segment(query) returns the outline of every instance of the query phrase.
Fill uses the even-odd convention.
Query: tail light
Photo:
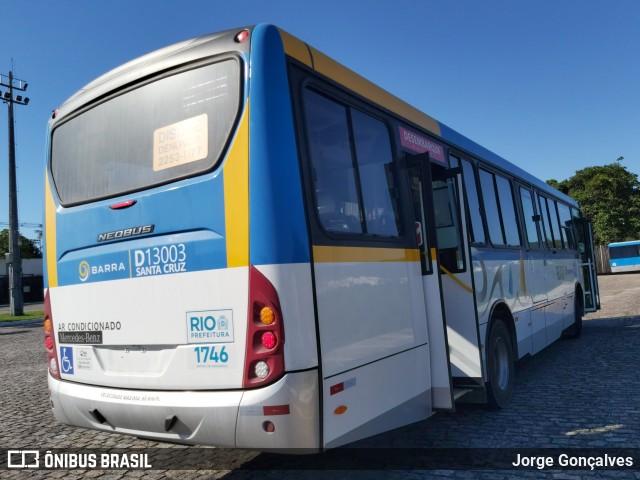
[[[49,294],[49,290],[46,290],[44,306],[45,312],[44,321],[45,345],[50,376],[60,380],[60,373],[55,338],[55,333],[54,333]]]
[[[247,39],[249,35],[249,31],[247,30],[241,30],[239,33],[238,32],[234,38],[234,39],[236,43],[241,43],[243,42]]]
[[[243,386],[249,388],[261,386],[278,380],[284,373],[284,330],[280,303],[276,290],[266,277],[254,267],[250,265],[249,280],[249,305],[247,339]]]

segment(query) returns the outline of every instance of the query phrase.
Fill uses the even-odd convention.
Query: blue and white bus
[[[611,243],[608,246],[610,261],[610,266],[612,273],[639,271],[640,269],[640,240]]]
[[[589,229],[575,201],[366,80],[290,34],[267,24],[192,39],[144,56],[98,78],[65,102],[50,119],[45,202],[46,301],[45,344],[48,353],[50,397],[55,418],[68,424],[166,441],[259,449],[330,448],[429,417],[436,410],[454,410],[456,401],[481,401],[505,408],[513,392],[515,360],[536,353],[565,334],[579,336],[583,313],[599,307]]]

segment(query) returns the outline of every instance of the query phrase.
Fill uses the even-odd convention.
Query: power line
[[[22,222],[18,224],[20,227],[37,229],[38,228],[43,228],[43,225],[39,223]],[[0,221],[0,225],[5,226],[9,226],[10,224],[11,223],[7,222],[2,221],[1,223]]]

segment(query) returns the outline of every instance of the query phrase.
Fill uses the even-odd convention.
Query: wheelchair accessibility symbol
[[[60,347],[61,372],[64,374],[74,375],[73,348],[73,347]]]

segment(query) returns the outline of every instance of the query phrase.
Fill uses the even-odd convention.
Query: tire
[[[504,321],[500,318],[494,318],[491,325],[487,350],[487,361],[489,381],[487,383],[488,403],[491,407],[501,409],[506,407],[509,403],[513,394],[514,378],[514,355],[512,339],[511,335]]]
[[[584,314],[582,295],[579,291],[576,291],[574,297],[574,323],[569,327],[565,330],[563,337],[571,339],[578,339],[581,335],[583,322],[582,318]]]

